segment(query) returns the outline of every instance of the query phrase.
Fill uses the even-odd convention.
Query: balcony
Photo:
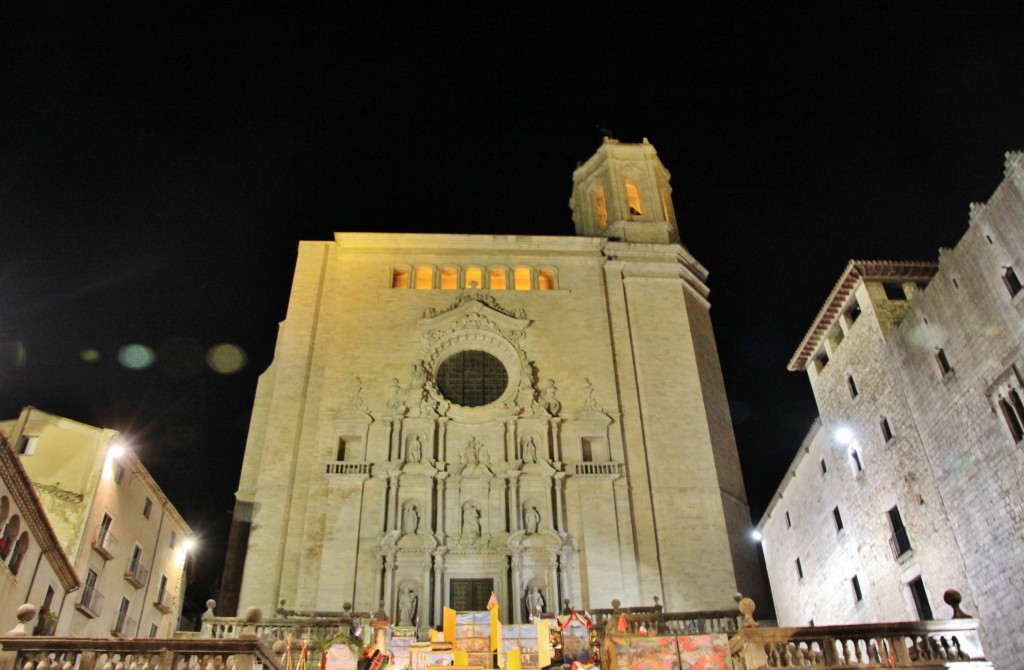
[[[348,462],[338,461],[336,462],[327,462],[325,468],[325,475],[346,475],[369,476],[371,465],[369,462]]]
[[[111,560],[114,556],[118,543],[118,539],[107,529],[101,528],[93,542],[92,546],[94,550],[106,560]]]
[[[154,607],[164,614],[170,613],[172,608],[170,603],[171,599],[167,591],[161,591],[158,595],[156,600],[153,604]]]
[[[82,595],[79,601],[75,603],[75,608],[89,618],[96,618],[102,611],[104,596],[93,586],[86,585],[82,591]]]
[[[624,475],[624,467],[622,463],[602,462],[584,462],[574,464],[573,475],[578,476],[601,477],[609,477],[616,478]]]
[[[116,637],[133,637],[136,630],[136,621],[124,612],[120,612],[117,618],[114,626],[111,630],[111,634]]]
[[[890,548],[892,552],[894,559],[899,559],[912,550],[906,528],[901,528],[893,532],[889,539]]]
[[[148,568],[136,560],[128,569],[124,574],[124,579],[137,589],[142,588],[146,584],[149,574]]]

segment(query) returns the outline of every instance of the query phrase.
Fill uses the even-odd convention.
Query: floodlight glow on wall
[[[851,443],[854,439],[854,434],[852,430],[845,426],[837,429],[834,433],[834,437],[840,444],[847,445]]]
[[[763,537],[761,532],[755,529],[751,533],[751,538],[756,542],[761,542],[761,541]]]

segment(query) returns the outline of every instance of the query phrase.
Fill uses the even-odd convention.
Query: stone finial
[[[660,606],[659,597],[657,596],[653,596],[654,604],[655,609],[661,611],[659,610],[663,609],[661,605]]]
[[[738,604],[743,598],[743,597],[742,593],[738,592],[736,592],[733,596],[734,601]]]
[[[378,607],[377,611],[373,614],[372,619],[379,621],[386,621],[390,619],[384,608],[385,602],[381,600]]]
[[[206,604],[206,610],[203,614],[201,618],[203,621],[207,621],[215,617],[214,610],[217,604],[216,600],[212,599],[208,599],[205,604]]]
[[[352,610],[353,606],[351,602],[345,602],[342,604],[342,608],[344,612],[348,613]]]
[[[952,589],[944,591],[943,599],[947,605],[951,607],[953,611],[953,619],[973,618],[972,616],[966,613],[960,608],[960,604],[962,601],[962,596],[959,591]]]
[[[36,606],[26,603],[17,608],[16,615],[19,622],[15,627],[6,633],[7,636],[27,636],[31,634],[26,631],[25,625],[29,623],[36,617],[38,610]]]
[[[612,599],[611,603],[613,610],[618,611],[620,607],[621,603],[618,599]]]
[[[752,599],[743,597],[738,603],[738,608],[744,617],[743,628],[755,627],[759,627],[759,625],[752,616],[756,608],[755,602]]]
[[[287,649],[287,642],[282,639],[276,639],[272,645],[272,652],[275,656],[282,657],[286,653]]]
[[[259,607],[251,606],[245,610],[245,614],[243,618],[244,624],[243,630],[239,637],[256,637],[255,627],[262,619],[262,611]]]

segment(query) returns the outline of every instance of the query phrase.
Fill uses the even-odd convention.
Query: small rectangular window
[[[883,441],[887,443],[893,439],[893,434],[889,423],[888,418],[883,416],[880,421],[880,429],[883,437]]]
[[[124,473],[124,468],[120,463],[115,464],[114,473],[114,479],[115,483],[119,485],[121,483]]]
[[[441,270],[441,289],[446,290],[453,290],[458,288],[458,269],[454,267],[446,267]]]
[[[848,388],[850,395],[851,399],[855,399],[858,397],[859,393],[856,383],[852,375],[847,375]]]
[[[846,315],[850,324],[854,324],[861,314],[861,308],[858,302],[854,301],[851,305],[846,312]]]
[[[841,531],[844,527],[843,522],[839,508],[835,507],[832,511],[837,532]]]
[[[820,464],[821,474],[824,476],[828,471],[825,459],[821,459]]]
[[[1020,293],[1023,287],[1015,271],[1012,267],[1006,267],[1002,277],[1005,285],[1011,297],[1015,296]]]
[[[796,558],[795,564],[799,579],[803,579],[804,575],[801,562],[799,558]]]
[[[22,436],[19,442],[18,449],[18,453],[22,455],[31,455],[35,453],[37,446],[38,436]]]
[[[640,194],[638,187],[633,181],[627,178],[625,181],[625,186],[629,210],[631,215],[642,215],[642,210]]]
[[[890,539],[890,547],[895,558],[898,558],[911,550],[908,534],[900,513],[896,505],[887,511],[888,516],[892,532]]]
[[[952,369],[945,354],[943,348],[938,348],[935,353],[935,360],[939,368],[942,375],[944,376],[950,373]]]
[[[394,269],[392,277],[392,288],[399,288],[404,289],[409,287],[409,272],[404,269]]]
[[[177,537],[176,532],[172,531],[170,534],[169,542],[169,546],[172,550],[176,548],[177,541]]]
[[[906,293],[901,283],[884,283],[883,286],[887,299],[892,300],[906,300],[907,298]]]
[[[538,290],[554,290],[554,273],[549,270],[541,270],[538,274]]]
[[[152,501],[147,497],[144,504],[143,512],[143,516],[148,519],[150,517],[152,509]]]
[[[416,269],[415,284],[416,289],[424,290],[433,288],[433,268],[428,266],[421,266]]]
[[[1008,394],[1009,398],[999,398],[997,402],[1004,419],[1010,431],[1015,443],[1024,439],[1024,406],[1021,402],[1021,399],[1016,389],[1011,389]]]
[[[813,361],[816,371],[820,372],[827,365],[829,361],[829,356],[824,352],[822,352],[814,358]]]
[[[851,457],[854,463],[856,471],[859,473],[863,471],[863,466],[859,452],[854,448],[851,452]]]
[[[153,623],[152,623],[150,627],[149,636],[151,638],[156,638],[158,633],[158,628],[157,624]]]
[[[855,575],[851,580],[856,602],[862,602],[863,598],[858,576]]]
[[[478,289],[483,287],[482,273],[482,269],[478,267],[469,267],[465,273],[465,288],[474,289]]]
[[[785,513],[786,522],[787,524],[787,528],[791,528],[792,524],[790,514],[787,510]]]
[[[345,460],[346,450],[346,441],[344,437],[339,437],[336,457],[336,461],[340,462]]]
[[[918,577],[908,583],[908,587],[911,592],[919,618],[922,620],[932,620],[934,617],[928,599],[927,593],[921,578]]]

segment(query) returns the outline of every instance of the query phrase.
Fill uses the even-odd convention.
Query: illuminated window
[[[604,188],[603,185],[599,185],[594,188],[593,193],[594,221],[597,229],[603,229],[607,227],[608,223],[607,207]]]
[[[505,290],[507,287],[507,279],[506,270],[503,268],[493,268],[489,270],[490,280],[490,288],[494,290]]]
[[[514,270],[514,290],[531,290],[531,273],[530,268],[524,267],[516,267]]]
[[[409,270],[402,268],[396,268],[393,270],[392,281],[392,288],[409,288]]]
[[[458,288],[458,269],[453,267],[446,267],[441,270],[441,289],[448,290],[453,290]]]
[[[639,190],[637,186],[632,180],[627,178],[625,181],[625,185],[629,209],[631,215],[642,215],[642,210]]]
[[[554,290],[554,272],[551,270],[541,270],[538,274],[538,290]]]
[[[478,288],[482,288],[483,284],[482,275],[482,269],[478,267],[471,267],[466,270],[465,277],[465,287],[471,289]]]
[[[415,289],[429,289],[433,288],[433,268],[428,266],[421,266],[416,269]]]

